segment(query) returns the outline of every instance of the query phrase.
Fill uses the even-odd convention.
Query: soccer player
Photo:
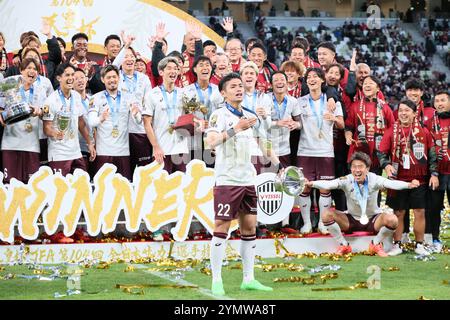
[[[287,75],[280,71],[276,71],[272,76],[271,81],[271,85],[273,88],[273,93],[268,94],[271,101],[271,126],[268,133],[269,140],[271,140],[273,151],[277,156],[284,167],[291,165],[290,154],[291,153],[289,140],[291,131],[300,129],[300,113],[298,100],[287,94]]]
[[[271,123],[271,108],[272,102],[270,96],[255,89],[258,73],[258,68],[255,63],[249,61],[244,63],[241,67],[240,75],[244,86],[244,96],[242,106],[256,113],[260,120],[260,122],[257,128],[261,137],[267,137],[267,131]],[[257,174],[260,174],[263,166],[267,164],[267,159],[264,157],[262,152],[255,140],[251,140],[250,144],[252,163],[254,164]]]
[[[149,93],[151,89],[150,79],[146,75],[136,71],[136,53],[132,47],[129,47],[126,51],[121,67],[119,87],[119,90],[126,94],[131,95],[133,100],[137,101],[139,106],[143,106],[145,102],[145,98]],[[142,121],[138,123],[133,117],[129,117],[129,122],[128,126],[131,173],[133,176],[134,171],[137,166],[144,166],[151,163],[151,159],[152,153],[151,146],[147,138],[144,126]]]
[[[40,163],[39,158],[40,149],[39,140],[39,125],[40,121],[39,117],[42,113],[41,109],[47,96],[44,87],[37,84],[36,81],[40,67],[38,60],[27,58],[22,61],[19,67],[21,74],[22,84],[20,90],[22,101],[28,103],[33,110],[33,114],[30,118],[11,124],[5,126],[1,143],[4,183],[8,184],[13,177],[26,184],[33,173],[39,170]],[[0,101],[0,108],[4,108],[2,100]],[[3,118],[0,117],[3,124]]]
[[[398,218],[399,223],[394,235],[394,245],[389,254],[394,256],[402,253],[400,243],[404,225],[403,225],[405,209],[413,209],[414,215],[415,253],[423,255],[430,255],[423,245],[425,226],[425,215],[426,195],[428,186],[435,190],[439,186],[437,159],[434,143],[429,131],[420,124],[417,114],[417,105],[410,100],[402,100],[399,105],[398,112],[399,120],[395,122],[392,128],[386,132],[381,141],[378,156],[381,166],[385,170],[388,177],[402,181],[410,181],[415,178],[420,182],[420,186],[413,190],[405,190],[393,192],[389,190],[386,202],[394,211]],[[430,171],[431,177],[428,184],[428,175]]]
[[[102,68],[101,77],[106,89],[92,96],[89,112],[89,124],[92,128],[96,128],[96,143],[97,157],[94,164],[95,172],[98,172],[105,163],[109,163],[114,164],[117,168],[117,172],[129,180],[132,180],[132,174],[130,164],[129,131],[129,124],[130,118],[137,123],[141,123],[142,119],[139,106],[140,102],[132,95],[120,89],[119,83],[120,79],[120,73],[118,68],[112,64]]]
[[[183,113],[182,104],[182,89],[175,87],[175,82],[178,76],[180,66],[177,59],[173,57],[167,57],[159,62],[158,68],[163,81],[163,85],[153,88],[143,111],[144,121],[144,125],[148,139],[152,145],[154,159],[159,163],[164,165],[164,169],[170,174],[176,171],[180,171],[185,172],[189,158],[188,139],[179,130],[174,130],[173,126],[176,122],[177,118]]]
[[[64,176],[73,172],[77,168],[87,171],[85,163],[82,157],[78,135],[79,130],[87,143],[90,155],[90,161],[95,160],[96,154],[94,145],[90,138],[86,124],[83,118],[83,108],[80,94],[73,90],[74,78],[76,67],[68,63],[63,63],[58,66],[55,72],[55,76],[60,84],[60,88],[49,96],[44,104],[44,110],[48,105],[48,112],[43,114],[44,128],[44,132],[48,138],[48,156],[49,166],[53,169],[55,173],[59,172]],[[67,116],[69,120],[63,119]]]
[[[354,153],[350,159],[350,166],[351,174],[331,181],[307,181],[306,186],[315,188],[331,190],[336,189],[340,189],[345,192],[347,201],[348,213],[328,208],[321,213],[323,223],[335,240],[340,244],[337,253],[341,255],[347,254],[352,252],[352,248],[342,234],[342,231],[346,232],[367,231],[377,234],[369,246],[369,253],[383,257],[387,257],[388,255],[383,248],[382,242],[384,238],[392,236],[398,224],[398,220],[396,216],[382,211],[378,206],[377,201],[379,190],[386,188],[398,190],[418,188],[419,184],[419,180],[412,180],[410,183],[401,181],[390,180],[370,172],[371,160],[367,154],[358,151]],[[370,221],[366,224],[362,224],[360,220],[364,213]]]
[[[191,159],[197,158],[196,159],[204,160],[207,165],[213,165],[213,158],[210,151],[203,150],[203,133],[206,129],[211,115],[214,110],[217,109],[223,100],[218,90],[217,85],[210,83],[211,76],[213,68],[211,60],[206,56],[199,56],[195,61],[193,67],[193,71],[196,77],[196,82],[184,88],[183,93],[183,99],[189,100],[194,99],[202,106],[206,108],[203,112],[197,110],[194,114],[199,120],[199,127],[195,130],[194,135],[190,140],[191,144],[190,148],[192,151]]]
[[[254,183],[256,172],[251,162],[249,146],[251,140],[255,139],[253,127],[257,124],[258,120],[256,114],[248,109],[242,107],[244,92],[244,86],[239,75],[235,73],[231,73],[223,78],[219,85],[219,90],[225,100],[225,106],[215,111],[212,116],[210,126],[207,132],[207,143],[216,149],[215,177],[216,183],[214,190],[215,224],[211,247],[212,291],[213,295],[225,295],[221,273],[222,262],[225,255],[226,241],[232,220],[239,219],[241,238],[241,246],[240,250],[243,264],[243,281],[241,285],[241,290],[251,290],[272,291],[273,289],[263,285],[258,281],[254,279],[254,264],[256,245],[256,221],[257,199]],[[271,160],[275,165],[279,165],[277,157],[269,151]]]
[[[87,86],[88,78],[82,69],[77,68],[74,75],[74,90],[80,94],[83,108],[83,118],[88,129],[89,134],[91,142],[95,144],[94,135],[93,129],[89,127],[88,121],[88,117],[89,107],[91,96],[87,92]],[[92,180],[94,174],[92,162],[89,161],[89,151],[87,143],[81,134],[79,134],[80,147],[82,155],[86,165],[87,170]]]
[[[335,178],[334,164],[333,129],[335,125],[339,128],[343,128],[344,124],[342,108],[340,102],[337,102],[335,110],[331,111],[327,105],[327,95],[321,92],[322,84],[326,82],[324,72],[318,68],[311,68],[306,71],[305,78],[310,93],[300,98],[299,102],[301,125],[301,130],[297,156],[298,156],[298,166],[302,168],[305,176],[308,180],[330,180]],[[313,230],[310,218],[311,201],[310,196],[311,188],[305,188],[299,199],[301,212],[304,224],[300,231],[303,233],[309,233]],[[331,193],[325,189],[321,189],[318,203],[320,212],[322,212],[331,206]],[[318,227],[320,232],[324,234],[328,233],[320,218]]]

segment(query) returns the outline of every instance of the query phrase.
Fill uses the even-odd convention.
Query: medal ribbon
[[[321,130],[323,122],[323,116],[325,108],[325,98],[324,94],[321,94],[320,101],[320,118],[318,115],[315,109],[314,105],[314,101],[313,101],[311,96],[309,96],[309,104],[312,112],[315,118],[316,118],[318,129]]]
[[[175,87],[174,92],[172,99],[172,103],[169,103],[169,102],[166,91],[164,85],[161,85],[160,88],[163,95],[164,100],[167,108],[167,112],[169,119],[170,126],[171,124],[172,126],[175,122],[175,111],[177,99],[177,91]]]
[[[22,101],[27,103],[32,104],[33,102],[34,92],[34,88],[32,85],[29,90],[29,95],[28,100],[27,100],[24,88],[21,85],[20,89],[20,93],[22,98]]]
[[[196,90],[199,98],[200,99],[200,103],[205,105],[205,106],[209,108],[209,104],[212,93],[212,87],[209,83],[208,88],[208,99],[205,99],[205,98],[201,89],[198,84],[199,83],[195,83]]]
[[[352,176],[356,197],[358,202],[361,208],[361,212],[363,216],[366,213],[368,197],[369,195],[368,181],[368,177],[366,176],[364,183],[362,192],[358,184],[354,179]]]
[[[243,112],[240,111],[234,108],[230,105],[227,102],[225,105],[228,110],[239,118],[245,117],[244,116]],[[253,114],[257,117],[256,113],[253,111],[244,107],[242,107],[242,109],[248,112]]]
[[[247,108],[252,110],[255,111],[256,102],[257,96],[257,92],[256,89],[253,93],[252,103],[250,106],[246,94],[244,94],[244,99],[243,103]]]
[[[112,102],[112,98],[110,94],[105,90],[105,96],[107,100],[107,102],[112,112],[111,113],[113,122],[113,126],[116,127],[118,126],[118,120],[121,103],[121,92],[119,91],[117,92],[117,96],[115,102],[116,102],[114,107],[114,105]]]
[[[67,111],[67,105],[65,97],[61,89],[58,89],[59,94],[61,102],[62,102],[63,108],[66,113]],[[71,115],[72,115],[74,107],[74,99],[72,93],[70,96],[70,108],[69,110]]]
[[[86,111],[88,111],[89,107],[89,105],[87,101],[89,101],[89,99],[87,98],[85,99],[81,99],[81,101]]]
[[[273,95],[273,99],[274,107],[278,117],[278,120],[282,120],[284,117],[287,107],[287,98],[285,95],[282,105],[281,109],[280,111],[280,107],[276,99],[275,95]]]
[[[137,83],[138,77],[137,72],[134,72],[133,77],[133,81],[131,81],[127,75],[122,71],[121,72],[122,76],[126,85],[127,90],[131,93],[135,93],[135,92],[137,88]]]

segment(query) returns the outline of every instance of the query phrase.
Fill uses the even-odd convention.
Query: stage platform
[[[31,245],[0,245],[0,264],[8,264],[18,262],[24,263],[55,264],[70,262],[80,262],[84,260],[115,261],[119,260],[128,261],[151,257],[156,259],[167,258],[170,254],[175,259],[209,259],[210,241],[200,240],[191,240],[182,242],[158,241],[140,242],[106,243],[86,243]],[[318,234],[312,234],[306,237],[298,238],[291,237],[283,238],[257,239],[256,254],[264,258],[283,257],[286,252],[280,244],[291,253],[300,254],[310,252],[318,254],[328,252],[332,253],[337,249],[338,245],[332,237]],[[362,232],[345,235],[355,252],[367,250],[369,243],[375,236]],[[226,256],[234,256],[239,255],[240,239],[230,239],[227,243]],[[384,245],[386,251],[390,249],[391,244],[385,241]]]

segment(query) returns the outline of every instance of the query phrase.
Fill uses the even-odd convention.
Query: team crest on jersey
[[[416,142],[418,143],[413,144],[413,152],[416,159],[419,160],[423,158],[425,153],[425,145],[422,143]]]
[[[272,216],[280,209],[283,197],[283,193],[275,191],[274,183],[271,181],[267,181],[257,186],[258,205],[263,212],[267,215]]]
[[[48,114],[49,112],[49,106],[48,105],[44,105],[42,109],[42,110],[44,114]]]

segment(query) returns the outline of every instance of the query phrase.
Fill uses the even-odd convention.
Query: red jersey
[[[220,78],[215,74],[213,74],[212,77],[211,77],[209,82],[212,84],[218,85],[221,79],[222,78]]]
[[[398,165],[397,180],[408,182],[414,179],[419,180],[420,184],[427,184],[428,168],[428,155],[429,151],[434,145],[433,139],[428,129],[419,125],[413,126],[406,128],[400,126],[399,122],[396,122],[393,127],[387,130],[384,135],[380,144],[380,152],[390,155],[391,161],[394,167]],[[404,169],[404,157],[409,157],[410,169]]]
[[[450,129],[450,117],[447,118],[438,116],[440,115],[436,113],[433,117],[426,122],[426,126],[430,132],[434,142],[435,143],[436,153],[438,156],[438,172],[446,175],[450,174],[450,154],[448,148]]]
[[[295,98],[299,98],[301,95],[301,88],[302,84],[300,80],[299,80],[295,86],[291,88],[290,89],[288,85],[288,94],[293,97]]]
[[[182,72],[180,80],[183,88],[184,87],[185,87],[195,82],[196,82],[195,75],[192,70],[192,68],[194,61],[195,56],[190,54],[186,51],[184,51],[182,55],[185,61],[184,64],[182,68]]]
[[[379,148],[382,139],[385,132],[392,127],[395,121],[390,107],[385,103],[378,101],[378,104],[372,101],[359,102],[355,102],[351,105],[348,116],[345,122],[345,127],[349,130],[353,132],[353,138],[356,142],[356,144],[353,143],[350,147],[348,155],[348,161],[355,151],[361,151],[366,153],[371,157],[372,163],[372,168],[379,168],[379,161],[376,152]]]
[[[320,64],[314,61],[309,57],[308,56],[306,57],[305,58],[303,63],[306,69],[313,68],[321,68]]]
[[[161,76],[154,76],[152,70],[152,61],[149,61],[146,65],[146,73],[151,83],[152,88],[156,87],[162,84],[163,81]]]

